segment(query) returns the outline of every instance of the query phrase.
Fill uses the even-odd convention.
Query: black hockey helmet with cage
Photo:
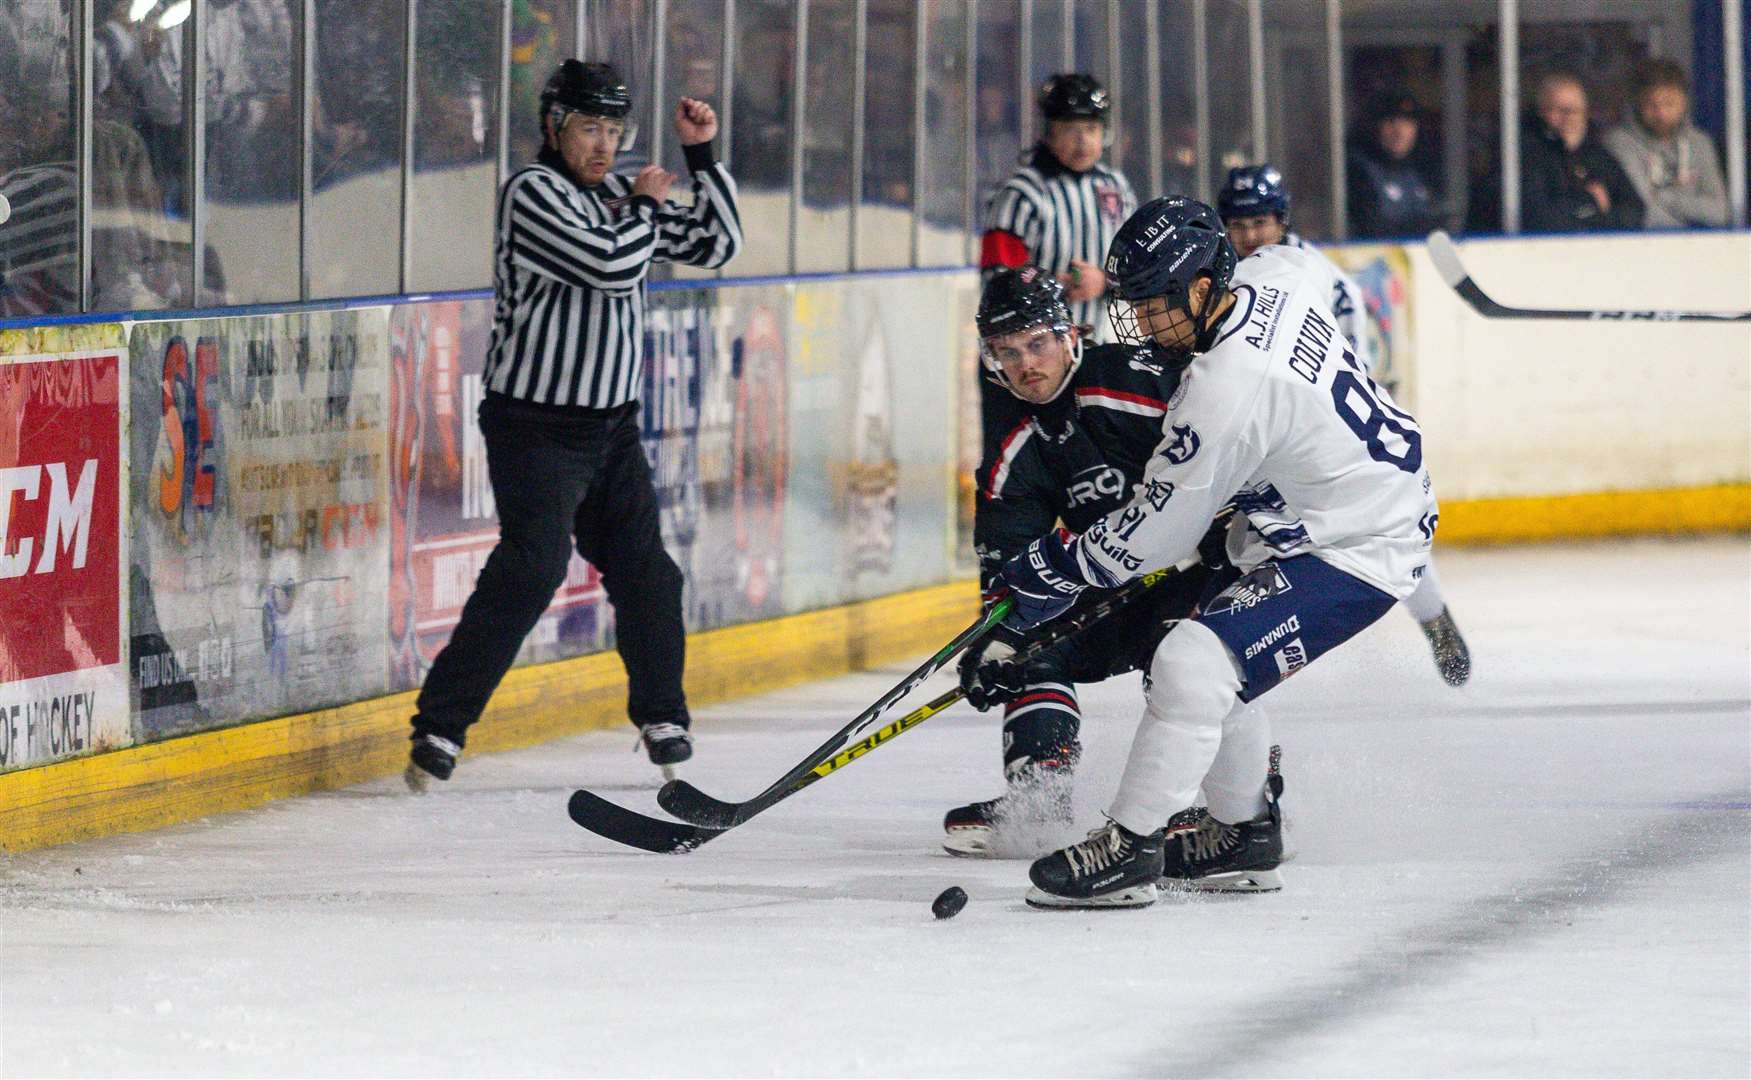
[[[620,150],[630,149],[636,136],[636,124],[629,119],[632,103],[630,92],[614,68],[606,63],[566,59],[549,77],[540,96],[540,114],[544,122],[550,118],[556,135],[570,115],[577,114],[620,121],[623,125]]]
[[[1215,209],[1182,195],[1158,198],[1144,205],[1122,225],[1110,246],[1105,269],[1115,297],[1121,302],[1113,305],[1110,315],[1116,335],[1127,344],[1148,346],[1171,354],[1185,351],[1168,350],[1142,329],[1136,313],[1136,305],[1160,297],[1191,318],[1197,335],[1189,351],[1196,352],[1210,348],[1216,329],[1210,317],[1227,290],[1238,260],[1236,252]],[[1190,305],[1192,285],[1201,275],[1211,278],[1211,287],[1200,310],[1193,311]]]
[[[1269,163],[1235,167],[1230,170],[1217,197],[1217,210],[1224,223],[1238,218],[1274,215],[1287,226],[1290,213],[1290,196],[1280,171]]]
[[[981,360],[996,383],[1013,390],[989,342],[1011,334],[1034,329],[1045,329],[1060,335],[1068,334],[1076,327],[1064,298],[1064,287],[1052,274],[1036,265],[1017,268],[1000,268],[991,275],[982,291],[976,319],[981,345]],[[1081,360],[1081,342],[1079,333],[1068,345],[1070,352],[1070,369],[1073,373]],[[1070,383],[1067,376],[1063,385]]]
[[[1109,121],[1110,101],[1107,92],[1100,82],[1089,75],[1081,73],[1064,73],[1051,76],[1042,86],[1039,96],[1039,107],[1047,120],[1095,119],[1105,124]]]

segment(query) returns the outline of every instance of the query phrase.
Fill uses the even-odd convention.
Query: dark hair
[[[1673,87],[1688,96],[1690,92],[1689,81],[1683,68],[1671,59],[1658,57],[1649,57],[1639,62],[1632,71],[1632,97],[1638,99],[1649,90],[1660,87]]]

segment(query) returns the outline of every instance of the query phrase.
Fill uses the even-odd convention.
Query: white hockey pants
[[[1193,804],[1202,786],[1212,816],[1228,824],[1252,820],[1265,810],[1264,788],[1271,740],[1268,718],[1260,708],[1240,702],[1241,672],[1225,645],[1207,627],[1196,621],[1183,623],[1163,639],[1152,660],[1145,708],[1109,817],[1133,832],[1146,833],[1162,827],[1171,815]]]

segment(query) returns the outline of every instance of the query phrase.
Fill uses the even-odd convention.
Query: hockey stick
[[[958,686],[848,747],[845,742],[880,718],[882,701],[897,701],[894,690],[761,793],[742,803],[722,802],[681,781],[671,781],[658,796],[662,806],[694,821],[672,822],[632,812],[582,789],[573,793],[567,809],[575,823],[608,839],[645,850],[662,853],[691,851],[914,727],[961,699],[963,693]],[[1150,589],[1183,565],[1147,574],[1064,621],[1054,632],[1031,644],[1017,656],[1023,661],[1107,616],[1142,591]],[[938,662],[972,642],[958,638],[924,665],[933,673],[943,665]],[[917,681],[911,676],[895,690],[910,689]],[[990,621],[989,614],[976,627],[984,628]]]
[[[979,618],[779,780],[746,804],[737,825],[787,796],[795,782],[873,724],[895,704],[971,644],[992,631],[1013,608],[1013,600],[1005,599],[995,604]],[[567,809],[575,823],[609,839],[653,852],[689,851],[714,838],[729,827],[698,826],[667,822],[631,812],[580,788],[570,798]]]
[[[823,758],[828,745],[749,801],[737,803],[716,799],[683,780],[669,781],[658,794],[658,802],[664,809],[682,820],[707,827],[725,829],[735,827],[767,808],[846,765],[953,704],[963,695],[958,686],[903,718],[883,727],[858,743]],[[1052,625],[1049,633],[1030,643],[1015,656],[1013,662],[1024,663],[1057,644],[1099,622],[1182,567],[1175,567],[1149,573]]]
[[[1500,304],[1483,292],[1466,270],[1450,237],[1444,231],[1436,230],[1427,237],[1427,250],[1440,276],[1469,306],[1486,318],[1520,319],[1675,322],[1679,321],[1732,322],[1751,321],[1751,312],[1719,312],[1640,310],[1538,309],[1510,307]]]
[[[629,811],[582,789],[574,793],[567,808],[575,823],[609,839],[645,850],[661,853],[690,851],[741,823],[733,820],[738,807],[746,804],[721,803],[696,789],[688,788],[704,804],[725,807],[714,818],[724,824],[694,821],[687,823],[666,821]],[[963,691],[957,686],[917,709],[816,765],[790,788],[767,803],[767,807],[849,763],[962,699]],[[758,810],[746,814],[741,821],[753,816]],[[706,811],[694,811],[702,817]]]

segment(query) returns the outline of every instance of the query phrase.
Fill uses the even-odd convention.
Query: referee
[[[1126,176],[1100,161],[1111,140],[1109,96],[1099,82],[1087,74],[1058,74],[1046,81],[1038,98],[1046,128],[1040,143],[1024,157],[1020,167],[989,199],[981,248],[981,267],[987,281],[997,268],[1036,265],[1054,273],[1065,287],[1065,297],[1075,323],[1093,328],[1095,342],[1113,342],[1105,316],[1107,283],[1103,268],[1107,249],[1120,226],[1137,207],[1135,194]]]
[[[653,261],[722,267],[742,245],[734,181],[711,153],[718,120],[709,104],[682,98],[673,120],[693,179],[693,207],[665,201],[675,176],[652,164],[630,179],[610,172],[618,153],[633,144],[630,93],[610,65],[566,60],[548,81],[539,100],[545,142],[536,162],[512,175],[499,194],[496,215],[494,328],[487,357],[479,418],[500,525],[500,539],[481,572],[448,645],[435,660],[417,702],[407,782],[416,792],[451,775],[467,735],[565,576],[572,546],[598,569],[616,618],[617,646],[629,676],[628,712],[653,763],[668,768],[691,757],[690,721],[683,690],[682,574],[663,548],[651,472],[641,445],[637,395],[642,384],[644,280]]]

